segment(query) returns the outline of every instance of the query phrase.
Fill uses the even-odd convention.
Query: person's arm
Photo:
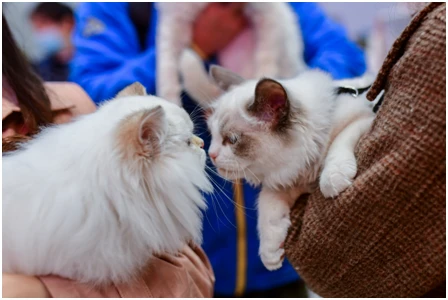
[[[372,101],[384,89],[384,100],[377,114],[370,131],[359,140],[355,154],[357,162],[357,174],[352,185],[333,199],[325,199],[319,189],[297,201],[291,211],[291,227],[284,245],[287,258],[310,288],[322,297],[343,298],[415,298],[430,293],[429,297],[446,297],[446,71],[446,4],[433,2],[415,17],[394,44],[367,96]]]
[[[38,277],[8,274],[3,273],[3,297],[22,297],[29,298],[33,297],[46,298],[155,298],[167,297],[184,298],[212,297],[215,279],[211,265],[204,251],[199,247],[193,245],[184,247],[179,254],[161,254],[152,258],[144,268],[142,273],[129,283],[104,285],[97,288],[87,283],[82,283],[56,276],[42,276]]]
[[[7,298],[51,298],[50,294],[43,283],[37,277],[21,275],[2,273],[2,297]]]
[[[155,94],[156,50],[154,45],[141,52],[136,31],[129,16],[127,3],[98,3],[81,3],[77,13],[77,23],[73,37],[73,42],[76,49],[74,57],[71,63],[71,70],[70,79],[82,86],[97,104],[113,97],[123,88],[137,81],[145,86],[149,94]]]
[[[343,27],[337,24],[328,18],[317,3],[304,3],[296,2],[290,4],[298,16],[301,31],[303,36],[305,48],[305,60],[310,68],[318,68],[330,73],[334,79],[342,79],[360,76],[366,71],[366,65],[364,55],[362,51],[354,42],[350,41]]]

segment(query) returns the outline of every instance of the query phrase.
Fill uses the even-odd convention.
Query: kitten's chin
[[[216,167],[219,174],[220,175],[226,179],[229,180],[237,180],[243,178],[242,174],[237,170],[231,170],[223,168],[217,167]]]

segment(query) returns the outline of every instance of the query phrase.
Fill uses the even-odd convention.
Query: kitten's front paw
[[[271,248],[264,246],[263,248],[261,245],[260,250],[260,256],[264,266],[269,270],[272,271],[279,269],[282,265],[284,258],[284,252],[285,252],[283,248]]]
[[[284,241],[286,237],[288,229],[291,224],[288,216],[284,216],[281,220],[271,221],[263,225],[263,231],[261,235],[260,247],[259,252],[261,259],[264,265],[267,269],[271,271],[279,269],[282,265],[284,258],[284,254],[285,252],[283,248]]]
[[[351,157],[348,157],[344,159],[337,159],[331,160],[326,163],[320,177],[320,188],[322,193],[326,198],[339,196],[339,194],[351,185],[356,174],[357,170],[357,166],[355,156]]]

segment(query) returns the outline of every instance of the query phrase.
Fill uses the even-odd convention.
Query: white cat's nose
[[[204,145],[204,141],[200,138],[198,136],[194,135],[192,138],[192,143],[199,147],[199,148],[203,149]]]

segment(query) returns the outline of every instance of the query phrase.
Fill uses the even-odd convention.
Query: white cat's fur
[[[212,140],[209,152],[220,174],[231,180],[243,177],[254,185],[262,184],[262,190],[258,200],[260,248],[259,253],[264,264],[270,271],[281,267],[284,254],[282,247],[290,223],[289,214],[290,208],[300,195],[312,191],[318,182],[324,197],[335,197],[349,186],[356,174],[357,168],[354,149],[362,134],[368,131],[374,116],[371,105],[363,94],[356,98],[348,94],[336,95],[335,88],[339,85],[333,81],[329,75],[319,71],[307,71],[292,79],[275,81],[284,87],[290,107],[289,118],[291,118],[288,128],[281,132],[273,131],[269,118],[274,112],[268,109],[261,119],[249,110],[256,101],[255,90],[262,81],[252,80],[247,81],[218,67],[212,67],[211,73],[218,85],[229,90],[215,101],[212,107],[213,111],[207,122],[212,134]],[[357,86],[362,80],[339,82]],[[243,147],[238,145],[249,141],[252,145]],[[228,134],[237,142],[233,144],[229,142]],[[243,156],[238,154],[238,147],[242,147]],[[223,134],[228,138],[225,142]]]
[[[182,53],[188,49],[192,41],[192,29],[195,19],[208,3],[157,3],[159,22],[157,40],[157,95],[180,105],[181,84],[178,79],[180,65],[182,76],[185,81],[185,89],[192,94],[194,99],[200,102],[206,102],[215,96],[216,89],[203,79],[203,62],[197,57],[190,59],[182,59],[182,63],[180,64]],[[261,3],[249,2],[245,7],[244,11],[251,22],[255,32],[256,43],[255,47],[254,60],[245,62],[252,65],[254,72],[252,78],[259,78],[263,76],[271,76],[281,78],[288,78],[307,68],[303,58],[304,48],[300,31],[298,24],[297,17],[287,3],[273,3],[265,2]],[[200,77],[192,76],[199,71]],[[195,54],[189,53],[190,57]]]
[[[189,241],[201,243],[202,211],[206,206],[200,190],[210,192],[212,188],[205,174],[205,154],[200,144],[201,140],[193,135],[193,124],[188,115],[183,109],[162,99],[142,93],[138,95],[129,95],[132,90],[144,90],[143,86],[134,84],[114,99],[101,106],[97,112],[83,116],[71,123],[48,127],[19,150],[3,157],[3,272],[37,275],[53,274],[93,284],[117,283],[132,279],[154,254],[163,252],[176,253]]]

